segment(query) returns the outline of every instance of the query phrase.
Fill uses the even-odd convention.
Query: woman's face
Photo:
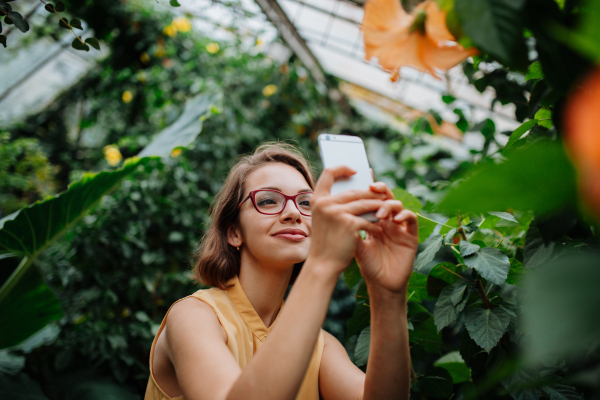
[[[282,213],[275,215],[266,215],[259,213],[254,207],[250,198],[240,206],[240,230],[241,238],[235,238],[229,237],[229,243],[235,245],[241,241],[244,254],[253,258],[261,265],[279,269],[286,270],[294,264],[305,260],[309,251],[311,228],[311,218],[301,214],[293,201],[288,200]],[[279,163],[269,163],[252,172],[247,178],[245,186],[245,194],[258,189],[275,189],[287,195],[294,195],[300,192],[312,191],[306,180],[301,173],[287,164]],[[294,229],[303,232],[306,236],[298,239],[298,235],[286,235],[278,232],[286,229]]]

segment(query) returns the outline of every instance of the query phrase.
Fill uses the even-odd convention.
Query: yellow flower
[[[257,46],[261,46],[263,43],[263,41],[259,38],[257,38],[256,41],[255,45]]]
[[[154,54],[156,57],[161,58],[165,56],[166,55],[164,46],[162,43],[158,43],[157,46],[156,50]]]
[[[173,157],[175,158],[179,156],[182,152],[181,148],[176,148],[174,149],[173,149],[171,153],[171,157]]]
[[[276,93],[277,91],[278,90],[276,85],[272,84],[265,86],[262,91],[263,95],[267,97],[268,97]]]
[[[108,145],[103,148],[103,151],[104,155],[109,165],[114,166],[118,165],[121,161],[123,157],[122,156],[117,146],[115,145]]]
[[[125,103],[129,103],[132,101],[133,97],[132,93],[129,91],[124,91],[122,95],[122,101]]]
[[[177,31],[183,32],[187,32],[191,30],[192,26],[189,20],[185,17],[178,17],[173,20],[172,25]]]
[[[217,53],[219,50],[219,45],[216,43],[209,43],[206,47],[207,51],[212,54]]]
[[[434,68],[446,70],[458,64],[470,56],[478,53],[476,48],[464,49],[456,40],[446,26],[446,11],[440,10],[436,2],[432,0],[428,0],[418,5],[411,14],[406,13],[398,0],[370,0],[365,6],[364,20],[361,28],[364,34],[365,50],[365,58],[368,60],[375,56],[382,67],[393,73],[393,79],[397,79],[399,69],[403,66],[410,66],[422,71],[427,72],[438,79]]]
[[[168,36],[172,37],[176,36],[177,32],[177,27],[176,29],[173,25],[169,25],[163,29],[163,33]]]
[[[147,52],[145,52],[141,54],[140,58],[141,62],[145,64],[149,62],[150,60],[150,58]]]

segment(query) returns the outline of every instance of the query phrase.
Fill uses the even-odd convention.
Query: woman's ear
[[[227,239],[228,243],[232,246],[237,247],[242,245],[242,238],[240,230],[236,227],[231,226],[228,228],[227,235]]]

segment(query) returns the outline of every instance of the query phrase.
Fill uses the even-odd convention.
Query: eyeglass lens
[[[258,191],[255,195],[255,200],[258,210],[267,214],[274,214],[280,212],[285,206],[285,197],[279,193],[270,191]],[[305,194],[301,194],[296,197],[296,203],[302,214],[309,215],[311,214],[310,203],[312,193],[307,193]]]

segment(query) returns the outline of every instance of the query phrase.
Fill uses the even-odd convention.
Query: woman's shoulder
[[[166,325],[167,331],[186,331],[190,330],[198,332],[216,330],[220,333],[225,334],[222,328],[217,314],[217,310],[210,304],[202,300],[206,295],[198,297],[196,293],[180,300],[172,306],[168,314]]]

